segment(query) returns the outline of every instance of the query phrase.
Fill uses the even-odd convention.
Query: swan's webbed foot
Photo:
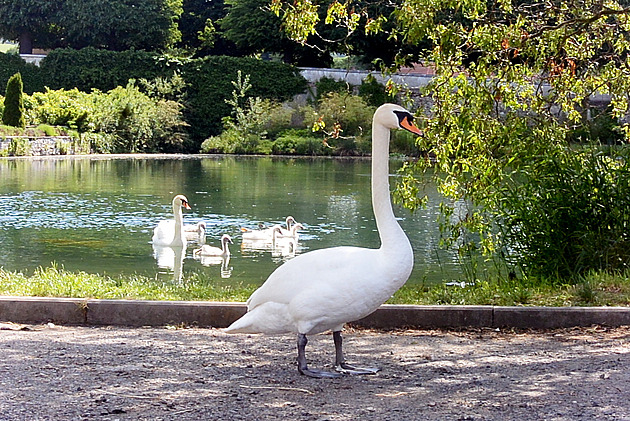
[[[336,365],[335,368],[336,371],[343,374],[358,375],[373,375],[377,373],[381,369],[374,367],[356,367],[352,365],[343,362]]]
[[[297,359],[298,367],[298,371],[303,375],[314,378],[338,378],[342,376],[340,373],[311,369],[308,368],[305,356],[305,348],[308,341],[305,334],[298,334],[298,355]]]
[[[324,370],[309,369],[306,367],[298,367],[298,371],[303,375],[314,378],[339,378],[343,375],[337,372],[322,371]]]
[[[340,373],[346,374],[357,375],[364,375],[368,374],[372,375],[377,373],[381,369],[377,368],[372,368],[356,367],[346,363],[345,360],[342,347],[342,336],[340,331],[334,331],[333,336],[335,347],[336,354],[335,363],[335,370]]]

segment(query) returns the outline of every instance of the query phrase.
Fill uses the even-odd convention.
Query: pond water
[[[269,225],[284,222],[286,216],[291,215],[304,226],[295,253],[339,245],[378,247],[379,241],[370,202],[370,161],[358,159],[288,158],[217,156],[138,157],[94,156],[88,157],[58,157],[31,159],[0,159],[0,266],[6,270],[32,273],[35,269],[55,264],[68,270],[110,275],[137,274],[158,278],[177,278],[195,272],[221,283],[262,283],[275,268],[293,255],[280,249],[252,248],[242,241],[241,228],[256,228],[259,222]],[[415,266],[410,281],[432,283],[457,279],[461,276],[456,253],[437,249],[440,237],[436,221],[440,198],[430,191],[429,206],[414,214],[397,207],[395,211],[414,248]],[[171,201],[175,194],[186,194],[193,209],[184,212],[184,223],[207,222],[206,243],[219,247],[219,239],[224,232],[234,238],[229,261],[203,261],[193,256],[194,244],[189,245],[180,256],[171,249],[163,250],[158,257],[151,243],[153,229],[159,220],[172,218]],[[400,163],[392,160],[391,171],[393,175]]]

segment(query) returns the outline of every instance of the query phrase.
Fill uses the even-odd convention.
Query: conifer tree
[[[2,123],[10,126],[24,128],[26,125],[24,114],[23,93],[23,84],[20,72],[18,72],[9,78],[6,89],[6,95],[4,101],[4,111],[2,117]]]

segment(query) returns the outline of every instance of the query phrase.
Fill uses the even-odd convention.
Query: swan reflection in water
[[[183,273],[183,262],[186,252],[186,247],[176,247],[164,246],[153,244],[153,255],[156,260],[158,268],[172,271],[173,275],[173,280],[177,282],[181,282]]]

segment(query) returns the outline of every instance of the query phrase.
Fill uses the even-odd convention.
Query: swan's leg
[[[336,356],[335,363],[335,367],[336,371],[346,374],[375,374],[381,369],[377,368],[369,368],[355,367],[346,363],[342,347],[342,336],[340,331],[333,331],[333,337],[335,346]]]
[[[298,336],[297,346],[298,348],[298,355],[297,359],[298,365],[298,371],[302,374],[310,377],[319,378],[337,378],[342,376],[338,373],[316,370],[308,369],[305,354],[305,348],[308,341],[305,334],[300,333]]]

